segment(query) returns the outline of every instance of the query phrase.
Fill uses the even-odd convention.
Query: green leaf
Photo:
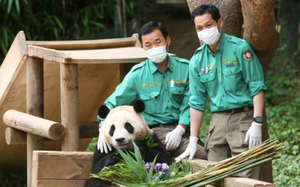
[[[8,0],[7,13],[7,15],[10,11],[12,6],[13,0]]]
[[[154,167],[155,163],[156,165],[156,161],[158,154],[154,159],[152,163],[151,167],[149,171],[148,179],[148,183],[152,183],[152,179]]]
[[[58,32],[56,27],[54,27],[53,30],[55,38],[58,38]]]
[[[58,25],[63,31],[64,29],[64,28],[61,22],[57,16],[53,16],[53,17]]]
[[[107,27],[103,24],[98,22],[93,21],[89,21],[90,23],[97,26],[102,28],[106,28]]]
[[[19,0],[15,0],[16,8],[18,13],[20,14],[20,7]]]
[[[139,149],[134,142],[135,141],[132,141],[134,148],[135,156],[138,164],[142,166],[142,165],[146,165],[145,164],[143,160]]]

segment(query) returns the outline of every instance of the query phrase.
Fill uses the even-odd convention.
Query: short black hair
[[[194,20],[196,16],[202,15],[206,13],[212,14],[211,15],[213,20],[214,19],[217,23],[218,21],[221,17],[219,10],[217,7],[211,4],[204,4],[202,5],[201,5],[194,9],[192,13],[191,14],[192,21],[194,25],[195,25],[195,24]]]
[[[139,39],[142,44],[142,35],[150,34],[151,33],[155,30],[157,29],[160,30],[163,35],[165,39],[167,38],[168,34],[167,28],[162,24],[164,23],[159,22],[151,21],[145,24],[140,28],[139,35]]]

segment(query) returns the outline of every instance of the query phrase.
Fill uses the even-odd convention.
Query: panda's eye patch
[[[114,133],[116,128],[115,127],[114,123],[110,128],[109,134],[111,135],[109,136],[113,136]]]
[[[125,128],[128,132],[132,134],[134,131],[134,127],[128,122],[125,123]]]

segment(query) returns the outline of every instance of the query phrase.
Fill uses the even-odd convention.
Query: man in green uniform
[[[152,128],[162,141],[166,143],[166,147],[174,157],[179,155],[184,152],[189,143],[189,130],[186,131],[190,124],[190,115],[188,103],[189,93],[189,61],[181,58],[169,56],[167,52],[169,48],[171,41],[166,28],[162,23],[151,21],[142,26],[139,33],[139,39],[143,48],[147,52],[148,59],[134,66],[126,76],[122,82],[116,89],[112,95],[108,97],[104,104],[110,109],[122,105],[129,105],[135,100],[140,99],[144,101],[145,105],[145,110],[142,114],[150,128]],[[98,148],[101,152],[107,152],[110,147],[105,141],[101,133],[101,128],[99,129]],[[203,147],[197,144],[195,157],[200,158],[206,158],[206,154]]]
[[[213,5],[201,5],[192,12],[192,18],[199,38],[204,44],[198,48],[190,61],[189,73],[191,95],[189,101],[191,120],[191,134],[189,146],[183,154],[176,158],[177,161],[188,156],[191,160],[195,152],[195,147],[204,113],[207,97],[209,98],[210,109],[212,113],[210,124],[205,143],[205,148],[208,160],[213,161],[220,161],[232,156],[239,154],[261,143],[261,131],[264,103],[264,91],[266,87],[264,83],[264,77],[261,64],[248,43],[244,40],[221,33],[223,22],[218,9]],[[246,177],[258,178],[258,172],[252,172],[248,170],[239,175]]]

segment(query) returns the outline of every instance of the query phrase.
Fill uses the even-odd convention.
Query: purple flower
[[[169,166],[165,163],[156,163],[153,168],[153,173],[160,173],[160,175],[165,175],[169,168]],[[146,168],[147,172],[149,172],[151,167],[153,163],[154,162],[150,162],[146,163]]]
[[[148,162],[146,165],[146,169],[148,173],[149,172],[152,165],[152,162]]]
[[[161,167],[163,171],[167,171],[169,168],[169,166],[167,164],[163,163]]]

